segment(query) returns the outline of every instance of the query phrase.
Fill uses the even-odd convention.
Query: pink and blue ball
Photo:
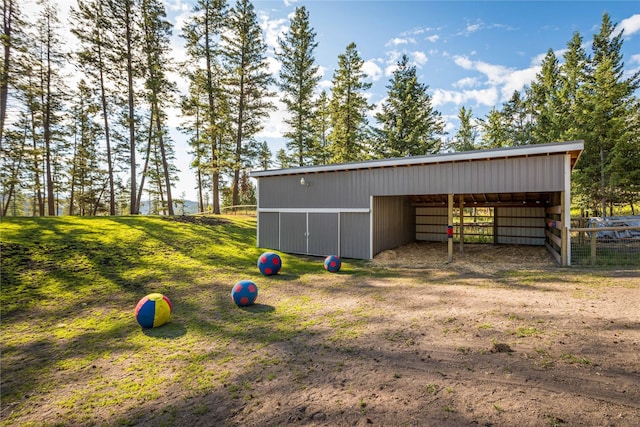
[[[253,305],[257,297],[258,293],[258,289],[255,283],[249,280],[241,280],[235,284],[232,290],[231,294],[232,298],[236,305],[240,307],[244,307]]]
[[[278,254],[271,252],[266,252],[259,256],[257,265],[261,273],[266,276],[276,275],[280,271],[282,264],[281,258]]]
[[[172,304],[168,297],[159,293],[151,293],[140,300],[135,308],[135,313],[136,319],[140,326],[144,328],[153,328],[161,326],[169,320],[172,310]]]
[[[332,255],[330,255],[325,258],[324,264],[324,268],[328,271],[334,273],[339,271],[341,267],[341,260],[338,256]]]

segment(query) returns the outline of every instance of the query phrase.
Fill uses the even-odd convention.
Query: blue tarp
[[[614,227],[625,227],[629,226],[636,227],[640,227],[640,216],[620,216],[616,217],[608,217],[604,218],[596,217],[591,218],[587,223],[587,227],[593,227],[595,223],[595,228]],[[598,239],[618,240],[619,239],[640,239],[640,230],[614,230],[608,231],[598,231],[596,237]]]

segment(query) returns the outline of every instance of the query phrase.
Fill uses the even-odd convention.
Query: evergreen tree
[[[166,20],[166,14],[163,4],[155,0],[142,0],[142,25],[144,33],[145,73],[145,86],[147,90],[147,99],[150,109],[149,143],[153,143],[158,149],[158,173],[157,180],[160,199],[170,215],[174,215],[171,188],[172,178],[176,171],[174,166],[171,162],[173,158],[173,149],[170,145],[167,137],[168,133],[166,129],[166,108],[173,102],[175,89],[174,84],[168,80],[166,73],[171,70],[170,47],[171,24]],[[142,180],[140,187],[137,202],[139,206],[144,184]],[[163,199],[166,193],[166,201]]]
[[[526,145],[531,142],[531,127],[529,109],[530,103],[523,99],[519,91],[514,91],[512,97],[503,105],[502,116],[506,130],[506,143],[510,146],[517,146]]]
[[[460,125],[449,147],[453,151],[457,152],[475,150],[476,148],[477,131],[472,121],[472,109],[466,110],[464,106],[459,109],[458,118],[460,122]]]
[[[588,78],[581,91],[582,103],[579,117],[585,141],[585,149],[576,167],[576,180],[579,188],[587,193],[587,198],[593,201],[593,209],[606,216],[606,209],[614,200],[614,192],[611,186],[613,152],[624,153],[629,142],[629,136],[638,130],[628,127],[634,123],[627,118],[635,100],[633,95],[639,84],[639,73],[624,79],[621,49],[623,41],[621,32],[616,33],[616,25],[611,22],[609,15],[604,13],[599,33],[594,35]]]
[[[287,139],[287,147],[297,161],[298,166],[303,166],[312,160],[314,137],[313,119],[314,115],[313,102],[314,92],[320,79],[318,72],[319,67],[315,64],[314,51],[317,46],[314,30],[310,27],[307,9],[303,6],[296,9],[295,13],[291,20],[289,31],[278,42],[280,50],[275,53],[282,65],[279,74],[279,86],[282,91],[282,101],[287,108],[290,116],[284,119],[290,129],[282,135]]]
[[[240,172],[250,164],[252,159],[246,157],[253,137],[263,128],[262,119],[266,118],[273,107],[268,97],[275,95],[269,91],[269,85],[273,83],[273,79],[269,73],[266,57],[267,47],[263,39],[263,35],[253,6],[249,0],[238,0],[235,6],[231,9],[227,23],[227,30],[222,34],[223,50],[226,80],[225,85],[231,113],[235,144],[232,169],[232,203],[236,206],[239,202]]]
[[[328,139],[330,144],[329,149],[331,154],[330,163],[338,163],[363,160],[369,157],[366,141],[367,112],[372,108],[368,103],[364,92],[371,88],[371,84],[363,80],[368,76],[362,70],[364,62],[358,54],[355,43],[350,43],[346,48],[345,53],[338,56],[338,69],[334,72],[332,82],[332,93],[329,105],[331,129]]]
[[[493,107],[487,115],[486,119],[480,119],[479,123],[482,130],[482,141],[481,148],[489,149],[496,148],[501,148],[510,145],[503,115],[502,113],[494,108]]]
[[[107,166],[109,203],[109,215],[116,215],[116,197],[114,165],[114,149],[112,145],[112,136],[110,114],[112,108],[107,87],[109,79],[113,74],[110,70],[114,68],[113,55],[107,55],[113,48],[109,40],[110,26],[104,12],[104,0],[77,0],[77,10],[72,8],[71,14],[73,23],[71,30],[80,42],[81,48],[76,54],[78,64],[93,86],[98,87],[101,111],[101,118],[106,149],[105,154]]]
[[[272,153],[266,141],[259,144],[259,148],[258,163],[259,167],[263,170],[269,170],[271,163]]]
[[[557,59],[552,49],[549,49],[542,63],[542,67],[541,72],[536,75],[536,80],[531,84],[529,100],[533,116],[532,143],[546,143],[560,140],[562,130],[557,123],[560,116],[560,102],[558,93],[560,89],[560,71]]]
[[[398,63],[388,86],[387,98],[382,105],[382,111],[375,116],[382,128],[374,129],[377,142],[377,154],[378,158],[399,157],[432,154],[440,152],[441,138],[445,133],[444,128],[445,124],[440,113],[432,107],[431,97],[427,94],[428,86],[418,82],[415,66],[411,66],[407,55],[403,55]]]
[[[54,181],[54,169],[58,168],[62,159],[61,152],[57,146],[63,138],[62,132],[63,94],[66,93],[61,74],[62,63],[64,59],[64,52],[60,51],[61,42],[59,38],[61,29],[57,10],[45,0],[38,0],[41,8],[37,24],[36,45],[34,55],[37,59],[37,65],[39,73],[39,81],[40,109],[37,113],[41,115],[44,158],[44,166],[47,215],[52,216],[57,215]]]
[[[579,33],[575,32],[567,45],[567,51],[563,54],[564,62],[560,67],[560,91],[559,89],[560,108],[557,119],[561,134],[559,140],[576,140],[581,138],[580,125],[581,116],[578,112],[582,109],[580,96],[581,87],[586,83],[587,63],[587,55],[582,45],[583,40]]]
[[[329,107],[329,99],[327,93],[323,89],[315,103],[313,117],[311,118],[314,131],[312,151],[312,164],[316,165],[329,163],[330,157],[328,137],[331,127],[331,115]]]
[[[202,68],[189,75],[190,81],[190,104],[199,115],[202,111],[202,130],[193,142],[197,145],[198,167],[202,167],[207,154],[209,158],[209,169],[212,194],[213,213],[220,214],[220,192],[223,168],[229,160],[227,156],[231,121],[226,92],[222,82],[223,70],[221,64],[221,36],[228,13],[226,0],[199,0],[194,7],[192,19],[183,28],[183,36],[186,41],[187,52],[191,64],[204,63]],[[200,184],[204,184],[207,180],[201,177]]]

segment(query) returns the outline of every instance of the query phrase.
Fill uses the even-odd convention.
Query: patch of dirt
[[[161,218],[168,221],[172,221],[189,223],[201,225],[209,225],[207,226],[225,224],[229,223],[229,221],[223,218],[208,216],[182,215],[177,215],[175,216],[162,216]]]

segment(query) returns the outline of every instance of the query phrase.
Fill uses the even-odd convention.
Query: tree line
[[[180,111],[180,131],[187,135],[197,187],[199,210],[220,213],[221,205],[255,204],[255,192],[247,174],[251,168],[292,167],[583,139],[586,147],[574,171],[574,204],[595,214],[605,214],[616,206],[640,201],[640,104],[637,96],[640,74],[626,75],[621,50],[623,39],[606,13],[588,54],[579,33],[573,34],[561,61],[550,48],[533,83],[482,118],[474,118],[471,109],[459,109],[459,128],[449,136],[441,113],[434,108],[428,85],[419,81],[417,71],[406,55],[400,58],[387,85],[387,96],[374,115],[367,99],[369,84],[356,44],[351,42],[339,56],[330,91],[319,91],[319,67],[315,60],[316,34],[305,6],[296,8],[287,31],[279,37],[275,56],[281,67],[276,77],[269,72],[266,44],[252,2],[239,0],[232,6],[225,0],[198,0],[180,31],[188,60],[179,64],[172,56],[170,40],[173,30],[161,0],[78,0],[68,24],[79,43],[69,50],[61,40],[62,26],[55,6],[41,0],[36,23],[27,22],[20,12],[17,0],[4,0],[3,57],[0,67],[0,130],[2,215],[110,215],[139,213],[144,189],[152,201],[152,212],[172,215],[179,200],[172,192],[177,176],[175,147],[169,132],[169,121],[177,106]],[[277,94],[286,109],[286,147],[273,154],[267,143],[256,139],[273,110]],[[188,93],[180,94],[170,76],[177,73],[188,83]],[[76,78],[62,74],[67,62],[75,65]]]

